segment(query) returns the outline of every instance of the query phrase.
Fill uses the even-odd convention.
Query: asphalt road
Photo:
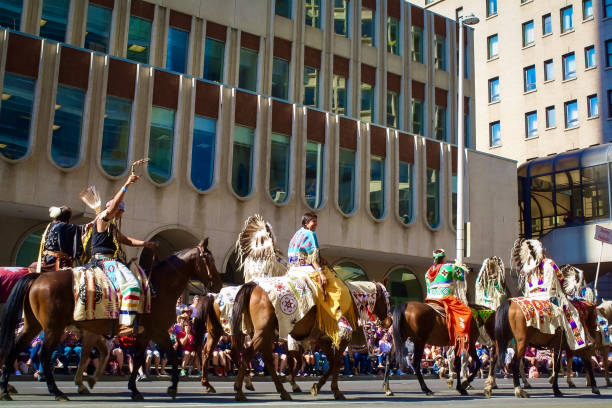
[[[145,401],[131,402],[125,381],[104,381],[98,384],[90,395],[77,395],[74,384],[67,381],[58,382],[58,386],[68,395],[72,401],[61,405],[93,407],[125,406],[146,408],[169,407],[214,406],[285,407],[289,406],[310,407],[331,406],[357,408],[361,404],[384,404],[384,407],[406,407],[408,403],[412,407],[442,407],[465,408],[500,406],[504,408],[533,406],[538,408],[567,406],[584,408],[589,407],[612,407],[612,388],[601,387],[601,396],[592,395],[589,389],[585,388],[585,378],[575,379],[578,389],[568,389],[564,382],[560,382],[565,398],[553,398],[550,386],[545,379],[533,380],[530,399],[519,399],[514,397],[511,380],[498,379],[499,390],[494,390],[492,399],[487,399],[482,395],[483,380],[476,380],[469,396],[461,397],[453,390],[449,390],[444,382],[437,379],[428,379],[427,383],[436,395],[428,397],[421,393],[416,379],[392,380],[391,387],[396,395],[392,397],[385,397],[381,390],[381,379],[372,379],[353,381],[340,381],[340,388],[347,397],[347,401],[335,401],[327,384],[316,399],[310,393],[292,394],[294,401],[281,401],[272,384],[268,382],[254,382],[256,392],[247,392],[250,403],[239,403],[234,401],[233,384],[229,382],[213,382],[218,394],[204,394],[199,383],[192,381],[179,383],[179,396],[174,402],[164,393],[170,382],[165,381],[139,382],[138,387],[145,397]],[[29,381],[16,381],[12,383],[20,393],[13,396],[14,402],[0,402],[0,407],[29,406],[38,408],[55,407],[59,405],[48,393],[44,383]],[[308,390],[314,381],[307,379],[299,383],[304,390]],[[600,385],[604,382],[599,378]],[[286,390],[291,389],[285,384]]]

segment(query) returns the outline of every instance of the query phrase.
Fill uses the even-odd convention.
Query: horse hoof
[[[516,387],[514,391],[515,397],[520,398],[528,398],[530,397],[528,393],[523,389],[519,387]]]
[[[69,401],[69,398],[67,396],[63,394],[60,394],[55,397],[55,399],[56,401],[61,402],[65,402]]]
[[[459,394],[463,396],[467,396],[469,395],[467,391],[465,389],[462,389],[458,390]]]
[[[315,382],[311,388],[311,390],[310,391],[312,395],[316,397],[318,395],[319,391],[318,383],[317,385]]]
[[[255,389],[252,383],[250,384],[245,385],[245,389],[249,390],[250,391],[255,391]]]
[[[435,394],[430,390],[426,390],[424,391],[426,396],[432,396]]]
[[[87,382],[90,389],[93,389],[95,387],[96,381],[94,378],[90,377],[88,379],[87,377]]]
[[[492,393],[491,388],[485,388],[483,392],[484,392],[484,396],[487,398],[491,398]]]
[[[292,399],[291,395],[286,392],[282,393],[280,395],[281,400],[287,401],[291,401]]]
[[[447,385],[449,389],[452,389],[454,381],[452,379],[448,379],[447,381]]]
[[[7,393],[4,393],[0,395],[0,400],[3,401],[11,401],[13,400],[11,396]]]
[[[144,400],[144,399],[143,395],[139,392],[133,392],[131,395],[131,399],[135,401],[140,401]]]
[[[343,393],[342,393],[338,391],[334,393],[334,396],[335,400],[346,400],[346,398]]]
[[[568,388],[572,389],[573,388],[577,388],[576,385],[572,382],[568,382]]]
[[[601,395],[601,394],[598,388],[596,387],[592,389],[592,393],[597,395]]]
[[[461,383],[461,387],[465,389],[468,389],[469,385],[470,385],[468,381],[466,381],[468,380],[464,381]]]
[[[495,383],[492,387],[492,389],[498,389],[497,383],[496,385]]]
[[[78,389],[78,394],[85,395],[90,394],[90,392],[84,385],[80,385]]]
[[[391,397],[389,396],[394,396],[394,393],[389,389],[388,388],[385,394],[386,396]]]
[[[524,389],[532,389],[532,387],[530,383],[524,383],[523,388]]]
[[[554,396],[558,398],[560,398],[564,396],[562,392],[560,391],[556,391],[555,393],[554,391]]]
[[[606,386],[608,387],[612,386],[612,382],[610,380],[606,380]]]
[[[235,400],[239,402],[246,402],[247,400],[246,396],[242,393],[237,393],[235,397]]]
[[[7,387],[8,393],[11,394],[18,394],[18,393],[17,389],[13,386],[9,384]]]
[[[173,400],[176,399],[177,393],[177,389],[172,387],[168,387],[167,392],[167,393]]]
[[[469,384],[465,387],[463,387],[467,390],[472,390],[474,389],[472,385],[470,384]]]
[[[296,386],[292,386],[292,391],[296,393],[302,393],[302,391],[298,384],[294,385]]]

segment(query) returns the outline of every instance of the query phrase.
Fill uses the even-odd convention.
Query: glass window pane
[[[529,91],[537,89],[536,88],[536,77],[535,66],[531,66],[524,69],[524,90],[525,92]]]
[[[451,209],[452,207],[451,216],[451,220],[452,224],[455,229],[457,228],[457,174],[452,172],[451,177]]]
[[[434,125],[435,137],[437,140],[446,141],[447,135],[446,125],[447,117],[446,108],[441,106],[436,105],[435,108],[435,118],[434,116],[435,121]]]
[[[500,123],[499,121],[491,123],[490,123],[489,127],[490,145],[492,147],[500,146],[501,144]]]
[[[537,112],[533,111],[535,112],[530,112],[525,114],[525,118],[526,124],[525,122],[526,130],[526,136],[527,138],[536,136],[537,134]]]
[[[311,208],[316,209],[320,208],[323,200],[324,176],[323,159],[324,145],[318,142],[308,141],[306,148],[306,172],[305,195],[306,202]]]
[[[129,157],[130,129],[132,102],[131,100],[108,95],[106,101],[102,146],[101,153],[101,164],[106,173],[112,176],[120,176],[127,170]]]
[[[359,266],[351,262],[343,262],[336,265],[333,268],[336,274],[341,280],[345,281],[369,281],[368,277],[364,270]]]
[[[289,193],[290,156],[290,138],[285,135],[273,133],[271,143],[270,181],[269,182],[269,193],[273,200],[278,203],[283,203],[288,199]]]
[[[493,78],[489,80],[489,102],[496,102],[500,100],[499,89],[499,78]]]
[[[556,125],[555,106],[551,106],[546,108],[546,127],[549,128],[555,127]]]
[[[413,168],[411,163],[403,162],[399,161],[399,178],[398,182],[399,196],[399,201],[398,205],[399,215],[402,221],[406,224],[411,223],[413,211],[412,208],[412,190],[413,192],[412,183],[412,176]]]
[[[216,119],[195,115],[194,118],[194,123],[191,164],[191,181],[196,188],[203,191],[207,190],[212,186],[214,178],[215,157],[216,129],[217,123]]]
[[[346,0],[333,0],[334,8],[334,33],[348,37],[348,25],[349,21],[348,6],[349,2]]]
[[[435,68],[446,71],[446,39],[444,36],[436,35],[434,41],[434,50],[435,56],[434,54]]]
[[[85,97],[85,92],[80,89],[58,84],[56,100],[51,149],[51,155],[54,162],[59,166],[65,168],[69,168],[73,167],[78,163],[81,149],[81,138],[82,120]]]
[[[239,88],[249,90],[255,92],[257,89],[257,79],[258,57],[258,53],[253,50],[245,48],[240,48],[240,55],[239,78]]]
[[[367,45],[376,46],[375,39],[375,11],[364,7],[362,7],[361,12],[362,43]]]
[[[589,68],[597,66],[596,65],[596,59],[595,50],[594,46],[590,46],[585,48],[585,68]]]
[[[603,0],[603,7],[602,5],[603,11],[603,17],[606,18],[611,17],[612,15],[612,0]]]
[[[498,56],[498,35],[496,34],[489,37],[488,38],[488,59],[490,59]]]
[[[109,43],[112,14],[112,10],[89,2],[88,9],[85,40],[84,47],[98,52],[107,53],[109,48]]]
[[[555,197],[556,201],[555,214],[557,227],[565,225],[572,226],[583,224],[582,211],[582,206],[580,194],[580,170],[574,170],[559,172],[555,174]]]
[[[571,101],[565,103],[565,122],[566,120],[565,127],[568,128],[578,126],[578,120],[577,101]]]
[[[30,129],[36,79],[5,72],[4,77],[2,93],[2,100],[0,103],[0,154],[10,159],[16,160],[25,157],[29,149],[30,139]]]
[[[440,222],[440,183],[439,170],[427,168],[427,178],[426,182],[427,194],[427,203],[426,208],[427,220],[430,226],[434,228],[439,226]]]
[[[148,164],[148,169],[149,175],[153,181],[161,184],[169,181],[172,175],[174,139],[174,130],[175,112],[174,110],[153,106],[151,114],[151,121],[149,145],[149,152],[148,156],[150,160]]]
[[[605,42],[606,52],[606,67],[611,67],[612,65],[612,40],[608,40]]]
[[[424,47],[423,28],[416,26],[412,26],[412,60],[416,62],[424,63]]]
[[[342,76],[338,75],[334,75],[333,80],[332,108],[332,112],[336,114],[346,114],[347,97],[346,88],[346,78]]]
[[[60,42],[64,42],[65,40],[70,0],[43,0],[42,13],[40,23],[40,36],[46,38]]]
[[[32,262],[36,261],[38,256],[42,234],[44,233],[44,229],[41,229],[27,236],[25,240],[22,243],[17,253],[15,265],[23,267],[29,266]]]
[[[570,30],[573,29],[573,6],[569,6],[564,8],[561,10],[561,20],[562,32],[565,32]]]
[[[553,60],[548,60],[544,62],[544,71],[545,81],[549,81],[553,79],[554,79],[554,67]]]
[[[204,69],[204,78],[208,80],[223,83],[224,61],[225,43],[208,37],[207,36],[205,44]]]
[[[318,96],[319,92],[319,70],[308,66],[304,66],[304,99],[303,104],[307,106],[318,107],[319,105],[319,100]]]
[[[305,0],[305,24],[317,28],[321,28],[321,0]]]
[[[387,51],[396,55],[401,55],[400,52],[399,19],[392,17],[387,17]]]
[[[551,14],[547,14],[542,17],[543,31],[544,35],[552,33],[552,19]]]
[[[0,0],[0,27],[6,27],[18,31],[20,30],[20,24],[21,16],[23,5],[23,0]]]
[[[585,19],[589,18],[593,16],[593,4],[592,0],[583,0],[583,19]]]
[[[234,134],[232,165],[232,186],[235,193],[242,197],[246,197],[251,193],[252,187],[253,158],[254,150],[254,129],[242,126],[235,125]]]
[[[338,205],[343,213],[348,214],[352,213],[355,207],[356,175],[356,152],[352,150],[344,148],[339,148],[339,175],[338,198]]]
[[[492,15],[497,14],[497,0],[487,0],[487,16],[491,16]]]
[[[385,215],[386,211],[385,204],[385,158],[373,155],[370,156],[370,179],[369,183],[370,207],[371,214],[377,219],[382,219]]]
[[[292,1],[290,0],[275,0],[275,14],[281,16],[291,19],[292,15],[291,10],[292,12],[291,5]]]
[[[186,73],[188,52],[189,32],[170,26],[168,32],[168,41],[166,61],[166,69],[181,73]]]
[[[289,84],[288,85],[289,77],[289,61],[280,58],[274,57],[273,60],[272,87],[272,96],[275,97],[287,100],[288,96]]]
[[[399,101],[399,93],[391,91],[387,91],[387,126],[395,128],[399,128],[399,116],[400,112]]]
[[[152,22],[148,20],[133,16],[130,17],[127,51],[127,59],[147,64],[149,60],[151,33]]]
[[[587,97],[588,106],[588,117],[595,117],[599,115],[598,103],[598,99],[597,95],[591,95]]]
[[[415,274],[406,268],[399,268],[392,271],[389,275],[387,281],[387,287],[390,297],[391,305],[398,305],[403,302],[414,301],[421,302],[423,301],[422,290],[420,283]]]
[[[412,100],[413,123],[413,127],[412,129],[413,133],[420,135],[424,135],[424,101],[414,98]]]
[[[576,72],[575,57],[574,53],[570,53],[563,56],[563,76],[564,80],[569,79],[575,78],[576,76]]]
[[[582,177],[582,202],[584,221],[586,222],[603,219],[609,219],[610,216],[609,211],[608,173],[608,164],[600,165],[581,169]]]
[[[523,24],[523,46],[531,45],[534,41],[534,24],[532,19],[531,21],[524,23]]]
[[[375,108],[374,103],[375,103],[374,96],[375,88],[369,84],[363,83],[361,85],[361,109],[360,116],[361,120],[368,122],[373,122]]]

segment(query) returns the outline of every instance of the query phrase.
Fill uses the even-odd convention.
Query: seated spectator
[[[195,341],[193,333],[191,331],[192,327],[191,322],[187,321],[184,325],[183,330],[176,335],[177,339],[180,346],[179,349],[182,355],[181,376],[189,375],[191,371],[190,367],[193,363],[195,359],[195,354],[194,343]]]
[[[432,369],[434,375],[438,375],[440,379],[444,378],[448,371],[445,359],[444,358],[441,354],[438,354],[435,359],[434,362]]]
[[[231,341],[227,334],[223,334],[213,352],[212,357],[212,363],[213,367],[217,369],[216,375],[220,375],[227,376],[231,371],[231,365],[232,361],[231,356]]]
[[[285,376],[284,372],[287,367],[287,356],[286,347],[284,342],[281,341],[274,344],[273,355],[273,361],[274,365],[273,369],[275,370],[277,375]]]
[[[62,363],[67,369],[68,375],[70,372],[68,366],[73,365],[78,366],[81,358],[82,348],[78,337],[76,332],[71,331],[67,331],[64,336],[64,339],[61,343],[60,349],[61,351],[59,358]]]
[[[264,375],[265,364],[264,363],[262,357],[260,353],[257,353],[253,358],[250,363],[251,372],[250,375],[253,376],[255,375],[262,376]]]
[[[354,375],[366,375],[371,373],[371,360],[370,362],[368,347],[364,345],[365,346],[355,346],[352,348],[352,352],[354,360]]]
[[[508,347],[506,352],[504,364],[504,377],[507,378],[512,374],[512,369],[511,371],[510,365],[515,354],[515,352],[514,348],[510,347]]]
[[[113,375],[124,375],[123,365],[125,354],[124,356],[123,346],[119,337],[117,335],[112,339],[106,342],[109,350],[109,361],[110,373]]]
[[[479,378],[484,378],[485,376],[485,370],[486,368],[487,370],[490,359],[489,353],[487,349],[478,343],[476,343],[476,348],[477,354],[480,360],[481,364],[479,375]]]
[[[524,368],[528,369],[532,366],[536,366],[537,368],[537,360],[536,355],[537,357],[537,351],[534,347],[530,347],[528,346],[525,351],[524,358],[526,361],[526,367]]]
[[[297,375],[299,376],[302,375],[302,376],[313,375],[313,373],[315,362],[314,356],[311,350],[307,350],[309,351],[305,351],[302,355],[302,365],[300,370]]]
[[[547,374],[551,372],[553,364],[552,360],[552,356],[550,350],[543,349],[539,349],[536,353],[536,358],[538,371],[542,373]]]
[[[314,349],[313,353],[315,362],[315,372],[320,375],[325,372],[329,369],[329,362],[327,357],[318,345]]]
[[[384,363],[392,347],[391,340],[389,333],[384,333],[381,339],[378,344],[377,353],[376,353],[378,361],[378,368],[384,368]]]

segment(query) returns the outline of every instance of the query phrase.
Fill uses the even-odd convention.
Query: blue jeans
[[[328,370],[329,368],[329,363],[325,354],[320,352],[316,352],[314,353],[315,361],[315,370],[320,370],[324,372]]]
[[[355,367],[358,367],[360,375],[361,374],[367,374],[371,372],[371,364],[369,356],[367,353],[354,353]]]

